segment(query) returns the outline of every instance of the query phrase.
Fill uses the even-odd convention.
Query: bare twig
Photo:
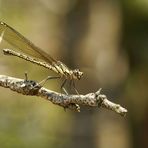
[[[123,116],[125,116],[127,112],[127,110],[118,104],[112,103],[114,102],[109,101],[105,95],[101,94],[101,89],[98,91],[94,93],[90,93],[85,95],[68,95],[59,93],[52,91],[40,86],[37,82],[30,80],[25,80],[11,77],[3,75],[0,75],[0,86],[7,88],[9,88],[14,91],[15,91],[24,95],[37,96],[39,96],[48,100],[52,102],[52,103],[63,107],[66,108],[80,112],[80,106],[78,105],[83,105],[91,107],[101,107],[114,111],[119,114]]]

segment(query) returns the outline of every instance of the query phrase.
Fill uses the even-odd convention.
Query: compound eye
[[[82,75],[83,77],[83,72],[78,71],[80,72],[77,73],[78,79],[81,79]]]

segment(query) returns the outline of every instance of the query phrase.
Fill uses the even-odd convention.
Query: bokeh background
[[[5,22],[20,32],[38,46],[43,49],[55,58],[62,61],[71,68],[80,68],[84,73],[82,80],[76,83],[79,93],[84,94],[97,91],[100,87],[103,88],[103,93],[107,95],[110,100],[119,104],[128,109],[128,113],[126,117],[121,117],[113,112],[104,109],[81,107],[81,113],[76,113],[68,110],[65,112],[63,108],[56,106],[41,98],[24,96],[16,93],[4,88],[0,87],[0,148],[47,148],[51,147],[58,148],[142,148],[148,148],[147,138],[148,140],[148,59],[148,0],[137,0],[133,1],[127,0],[122,1],[114,0],[0,0],[0,20]],[[24,72],[27,71],[29,79],[40,81],[49,75],[56,75],[50,71],[17,58],[4,56],[1,49],[0,56],[0,74],[24,78]],[[60,92],[61,80],[52,80],[45,84],[47,88]],[[0,46],[0,48],[9,48],[16,49],[3,41]]]

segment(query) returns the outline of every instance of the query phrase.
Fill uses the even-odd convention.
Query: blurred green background
[[[14,28],[51,55],[57,59],[62,61],[71,68],[80,68],[84,73],[84,78],[76,83],[78,91],[83,94],[97,91],[101,86],[103,89],[103,93],[107,95],[110,100],[119,104],[128,109],[128,115],[124,118],[113,112],[104,109],[81,107],[81,113],[77,113],[67,110],[66,112],[61,107],[56,106],[41,98],[24,96],[16,93],[4,88],[0,87],[0,148],[47,148],[51,147],[58,148],[117,148],[147,148],[148,130],[148,50],[148,0],[137,0],[133,1],[126,0],[122,1],[114,0],[25,0],[0,0],[0,20],[5,22]],[[28,72],[29,79],[40,81],[49,75],[56,75],[50,71],[14,57],[4,56],[1,49],[0,56],[0,74],[24,78],[24,71]],[[60,92],[61,81],[57,80],[52,80],[45,84],[47,88]],[[14,48],[5,42],[1,42],[0,48]]]

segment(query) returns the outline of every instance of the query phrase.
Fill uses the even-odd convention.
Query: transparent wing
[[[5,23],[4,22],[0,22],[0,33],[2,36],[2,38],[15,47],[25,53],[32,56],[43,60],[51,64],[52,64],[53,60],[55,62],[57,61],[51,57],[51,56],[44,51],[40,49],[40,48],[36,46],[26,38],[14,29]]]

